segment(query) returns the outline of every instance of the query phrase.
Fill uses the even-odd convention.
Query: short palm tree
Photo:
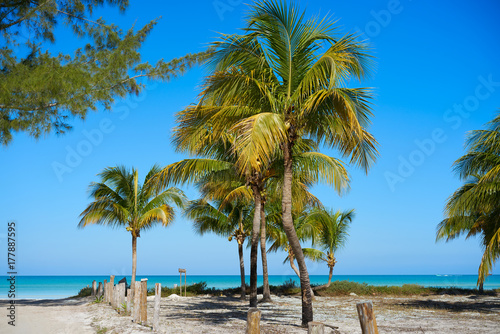
[[[276,252],[280,250],[284,251],[287,255],[283,263],[289,263],[291,268],[300,279],[300,273],[295,264],[295,254],[284,230],[281,212],[281,203],[274,202],[269,207],[269,211],[267,216],[268,228],[268,238],[272,244],[269,248],[269,252]],[[302,209],[302,211],[298,210],[293,213],[295,230],[299,239],[302,243],[314,240],[319,232],[318,227],[315,221],[308,219],[310,212],[315,211],[314,207],[306,204]],[[301,248],[304,254],[309,253],[309,248]]]
[[[317,227],[317,233],[314,240],[314,245],[315,249],[310,252],[310,258],[317,261],[322,261],[326,262],[329,269],[329,276],[328,283],[322,287],[329,287],[332,279],[333,269],[336,263],[335,252],[344,247],[347,240],[349,227],[354,217],[354,210],[344,211],[336,211],[329,209],[315,209],[308,215],[307,219],[313,222]]]
[[[173,207],[169,204],[174,204],[180,208],[184,208],[185,196],[181,190],[174,188],[165,189],[152,181],[161,168],[156,165],[150,169],[145,178],[143,184],[139,184],[138,171],[134,167],[130,170],[122,166],[106,168],[99,174],[100,182],[90,184],[90,197],[94,199],[81,214],[81,219],[77,227],[81,228],[92,224],[105,225],[117,228],[124,228],[132,234],[132,274],[131,295],[135,294],[135,282],[137,263],[137,238],[140,237],[141,231],[148,230],[158,223],[167,228],[173,221],[175,216]]]
[[[467,238],[474,236],[479,236],[484,250],[483,256],[478,271],[478,289],[483,290],[484,281],[492,269],[494,264],[500,256],[500,146],[500,112],[493,120],[489,122],[487,130],[478,130],[470,132],[467,142],[467,153],[454,163],[454,169],[465,183],[449,197],[445,208],[446,218],[438,225],[437,240],[445,239],[448,241],[465,234]]]
[[[192,220],[194,224],[194,231],[202,235],[208,232],[214,233],[221,236],[228,237],[228,241],[237,240],[240,267],[241,289],[241,299],[244,300],[246,296],[245,274],[243,252],[243,244],[248,235],[252,220],[253,208],[247,204],[241,202],[232,204],[228,203],[221,208],[220,202],[214,206],[203,199],[193,201],[189,202],[185,210],[185,216]]]
[[[284,251],[287,255],[283,263],[288,263],[300,280],[300,272],[295,263],[296,256],[294,251],[290,244],[287,235],[284,231],[281,210],[281,202],[274,202],[270,209],[268,216],[269,227],[268,228],[268,237],[271,242],[271,246],[269,248],[269,252],[276,252],[279,250]],[[304,242],[313,241],[318,233],[318,228],[314,221],[308,219],[310,213],[315,208],[308,203],[300,206],[295,206],[296,210],[293,214],[294,220],[294,227],[300,242]],[[300,248],[305,257],[315,260],[315,256],[317,256],[317,251],[310,248]],[[312,289],[310,289],[311,296],[314,296]]]

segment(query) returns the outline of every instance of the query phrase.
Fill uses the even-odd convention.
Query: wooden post
[[[113,285],[111,289],[112,293],[111,304],[112,308],[116,309],[117,307],[117,299],[118,295],[117,290],[117,285]]]
[[[255,308],[250,308],[247,314],[247,323],[246,334],[260,334],[260,324],[261,312],[259,309]]]
[[[126,291],[125,283],[121,283],[119,284],[118,285],[118,296],[117,301],[118,299],[118,305],[117,305],[121,312],[127,312],[125,300],[125,289]]]
[[[146,325],[147,323],[147,283],[148,279],[141,279],[141,300],[140,304],[141,316],[140,314],[141,319],[141,321],[140,319],[142,325]]]
[[[184,272],[185,278],[185,296],[187,296],[187,292],[186,283],[187,279],[186,276],[186,269],[183,269],[179,268],[178,270],[180,274],[180,285],[179,290],[180,294],[178,295],[182,296],[182,275]]]
[[[103,282],[103,290],[104,302],[106,303],[108,302],[107,297],[107,292],[108,294],[107,287],[108,289],[107,285],[107,281],[106,278]]]
[[[126,290],[127,292],[127,310],[126,314],[129,315],[133,314],[131,312],[131,306],[132,302],[131,295],[131,290],[130,288]],[[132,282],[131,284],[133,284]]]
[[[156,282],[155,287],[155,300],[154,305],[153,324],[153,329],[154,331],[158,331],[160,326],[159,325],[160,302],[161,300],[161,284]]]
[[[312,321],[308,323],[308,334],[324,334],[324,324],[317,322]]]
[[[110,284],[111,288],[109,290],[109,303],[112,305],[114,299],[113,297],[114,287],[113,289],[114,285],[114,280],[115,276],[113,275],[111,275],[110,278]]]
[[[359,303],[356,305],[359,318],[362,331],[362,334],[378,334],[378,330],[376,322],[375,315],[373,311],[373,307],[371,301],[366,303]]]
[[[110,282],[108,282],[108,303],[110,306],[112,302],[113,288],[114,285]]]
[[[103,286],[102,282],[99,282],[98,284],[97,297],[100,298],[103,296]]]
[[[96,282],[94,279],[92,283],[91,295],[92,297],[96,297]]]
[[[140,323],[140,310],[141,290],[141,282],[137,281],[136,282],[132,282],[132,284],[135,284],[135,293],[134,297],[133,314],[133,318],[135,323]]]

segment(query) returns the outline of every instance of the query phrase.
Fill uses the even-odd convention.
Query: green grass
[[[207,288],[207,283],[203,281],[198,283],[193,284],[186,287],[186,292],[187,296],[193,296],[209,294],[210,295],[215,295],[220,294],[222,290],[217,289],[213,288]],[[167,297],[173,294],[180,295],[179,287],[175,288],[163,287],[161,289],[161,297]],[[148,296],[155,294],[155,290],[156,289],[152,288],[148,290]],[[182,296],[184,296],[184,286],[182,286]]]
[[[317,289],[313,286],[316,295],[321,296],[345,296],[351,293],[362,296],[370,295],[381,296],[390,295],[399,296],[444,294],[453,295],[470,295],[479,294],[477,289],[440,288],[426,287],[414,284],[406,284],[402,286],[376,286],[348,281],[335,281],[327,288]],[[226,295],[231,296],[240,294],[240,287],[229,289],[225,289],[207,288],[207,283],[204,281],[187,286],[187,296],[210,295],[215,296]],[[293,295],[300,294],[300,287],[291,279],[278,286],[270,286],[271,293],[277,295]],[[179,288],[162,287],[161,292],[161,297],[167,297],[173,294],[180,295]],[[87,287],[80,290],[76,297],[83,297],[90,296],[91,292],[91,288]],[[483,294],[496,296],[500,291],[500,289],[495,290],[486,290]],[[148,290],[148,295],[154,295],[154,288]],[[262,286],[258,288],[258,293],[262,294],[263,290]],[[248,284],[246,290],[247,294],[251,293]],[[184,295],[184,285],[182,288],[182,295]]]
[[[445,288],[425,287],[414,284],[406,284],[402,286],[375,286],[364,283],[359,283],[347,281],[335,281],[327,288],[315,290],[315,293],[320,296],[344,296],[354,292],[357,295],[392,295],[399,296],[422,295],[448,294],[451,295],[462,295],[479,294],[478,290],[474,289]],[[498,291],[496,290],[489,290],[484,292],[484,294],[492,295],[496,295]]]
[[[77,298],[91,296],[91,294],[92,288],[90,287],[83,287],[76,296],[72,296],[75,297],[79,297]]]
[[[109,330],[105,327],[102,327],[101,329],[100,325],[97,329],[97,332],[95,333],[100,334],[104,334]]]

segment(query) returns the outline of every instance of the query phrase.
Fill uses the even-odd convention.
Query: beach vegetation
[[[123,302],[119,307],[119,313],[123,313],[126,314],[127,310],[127,302]]]
[[[483,248],[483,255],[479,265],[477,282],[479,289],[483,291],[483,285],[486,278],[490,273],[495,263],[500,257],[500,144],[500,111],[491,122],[487,123],[487,129],[471,131],[467,137],[467,150],[466,154],[453,163],[453,168],[464,184],[455,191],[449,198],[445,207],[446,218],[438,224],[436,239],[450,241],[463,235],[467,238],[478,237]]]
[[[268,231],[271,244],[269,248],[269,252],[284,251],[287,255],[283,262],[284,263],[288,263],[299,279],[301,274],[295,264],[295,253],[291,246],[283,225],[281,210],[281,202],[276,202],[269,206],[270,210],[267,219],[269,223]],[[297,206],[294,207],[295,211],[293,214],[294,222],[294,227],[297,236],[302,243],[313,240],[319,231],[315,221],[308,219],[310,214],[313,210],[313,206],[308,205],[300,208]],[[302,247],[302,251],[305,256],[309,253],[308,249]]]
[[[337,262],[335,254],[338,250],[345,246],[347,240],[349,227],[354,217],[354,210],[339,211],[335,211],[331,209],[321,208],[317,208],[311,211],[307,218],[316,224],[316,233],[313,239],[313,248],[308,249],[305,253],[309,259],[314,261],[325,262],[329,269],[329,276],[328,281],[325,287],[328,287],[331,283],[334,266]],[[319,246],[320,250],[317,249]]]
[[[137,261],[137,238],[141,237],[141,232],[150,229],[158,224],[167,227],[174,221],[175,215],[173,204],[180,208],[184,208],[186,198],[183,192],[177,188],[173,187],[167,189],[156,182],[154,176],[162,169],[155,164],[148,172],[142,184],[139,183],[138,171],[134,168],[128,169],[123,166],[105,168],[98,176],[101,182],[92,182],[89,188],[90,196],[93,200],[81,214],[81,219],[77,227],[82,228],[94,224],[109,226],[115,228],[124,228],[132,235],[132,264],[131,295],[134,296]]]
[[[212,232],[225,237],[231,242],[233,239],[236,241],[238,249],[241,284],[241,299],[245,300],[246,294],[245,273],[243,251],[244,243],[249,233],[253,217],[253,208],[248,201],[234,201],[230,203],[224,200],[219,200],[213,205],[203,199],[193,201],[189,202],[184,212],[185,216],[192,220],[195,232],[202,235],[208,232]],[[224,198],[227,199],[227,195],[230,195],[231,191],[230,189]],[[215,190],[220,190],[220,186],[216,189],[214,185]]]
[[[186,286],[186,292],[187,296],[207,295],[215,295],[219,294],[223,290],[212,288],[207,288],[207,284],[204,280],[200,282],[196,283]],[[174,294],[179,294],[179,287],[171,288],[166,286],[162,286],[161,291],[161,297],[167,297]],[[155,295],[155,289],[151,287],[148,291],[148,296]],[[184,292],[184,286],[182,286],[182,295]]]
[[[98,326],[96,330],[96,334],[104,334],[108,332],[108,328],[106,327],[102,327]]]
[[[213,141],[205,129],[196,129],[192,124],[192,119],[187,126],[181,125],[174,129],[174,142],[179,150],[188,152],[201,156],[197,158],[185,159],[167,166],[158,174],[158,182],[163,185],[193,183],[198,189],[203,197],[198,200],[191,201],[189,206],[185,211],[185,216],[194,221],[194,228],[197,233],[203,234],[207,232],[213,232],[227,237],[230,241],[234,238],[238,243],[238,251],[240,260],[241,296],[245,299],[246,292],[244,288],[245,284],[244,272],[243,245],[245,239],[250,233],[247,223],[249,218],[252,219],[253,211],[250,206],[252,202],[252,194],[246,186],[245,178],[238,174],[234,166],[235,158],[228,149],[235,135],[228,134],[224,137]]]
[[[92,290],[92,288],[90,287],[85,287],[81,289],[75,297],[86,297],[91,296]]]
[[[74,118],[84,119],[89,111],[97,111],[100,107],[110,111],[114,101],[118,98],[139,94],[146,86],[140,81],[142,77],[151,80],[168,80],[178,76],[204,58],[205,53],[189,55],[169,61],[159,60],[152,64],[141,59],[140,49],[158,21],[156,18],[139,29],[133,27],[123,32],[116,24],[108,23],[102,18],[93,18],[91,13],[106,5],[116,7],[122,12],[128,7],[128,0],[81,0],[17,1],[9,0],[0,2],[0,36],[2,47],[0,51],[0,80],[2,87],[0,94],[0,143],[6,145],[12,140],[14,132],[22,132],[35,138],[51,133],[62,134],[71,129],[70,120]],[[71,50],[61,48],[54,52],[50,51],[57,45],[56,27],[72,32],[81,45]]]
[[[294,280],[290,278],[290,279],[286,281],[282,284],[278,286],[272,286],[272,290],[274,294],[281,295],[294,295],[300,293],[300,287]]]
[[[476,289],[472,289],[437,287],[426,287],[416,284],[405,284],[401,286],[376,286],[365,283],[359,283],[345,280],[343,281],[333,281],[330,286],[315,287],[316,294],[320,296],[345,296],[353,294],[360,296],[385,296],[411,296],[440,295],[475,295],[481,293]],[[494,290],[489,290],[486,294],[493,295],[497,295],[498,291]]]
[[[334,25],[330,20],[306,19],[297,6],[281,1],[259,1],[251,7],[243,34],[224,35],[212,45],[213,49],[207,62],[213,71],[206,79],[200,101],[185,116],[189,122],[189,115],[197,115],[190,121],[197,122],[212,139],[230,132],[237,132],[236,140],[231,149],[237,156],[236,165],[240,173],[252,177],[268,169],[278,150],[283,157],[282,216],[284,229],[298,264],[303,295],[302,304],[302,325],[313,320],[311,292],[309,278],[300,240],[295,231],[292,213],[292,194],[294,167],[293,147],[304,137],[328,147],[338,149],[341,155],[367,171],[377,156],[376,141],[368,131],[371,115],[371,91],[366,88],[351,88],[346,85],[351,80],[358,82],[370,75],[373,63],[369,48],[354,35],[337,36]],[[346,190],[348,177],[339,161],[325,156],[317,151],[308,154],[317,157],[316,173],[318,180],[332,186],[339,192]],[[260,190],[255,178],[249,182],[255,197],[255,219],[252,239],[256,238],[260,197]],[[322,168],[326,161],[338,168],[326,170]]]
[[[103,302],[104,301],[104,297],[103,295],[101,296],[96,296],[94,300],[93,302],[92,300],[92,303],[97,304],[99,304]]]

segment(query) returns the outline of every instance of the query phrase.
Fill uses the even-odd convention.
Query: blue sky
[[[444,202],[461,183],[451,170],[452,163],[464,153],[464,140],[467,132],[481,127],[494,116],[500,107],[499,24],[496,17],[499,5],[496,0],[464,1],[365,1],[300,1],[301,8],[307,9],[307,16],[318,15],[338,19],[339,34],[357,30],[370,40],[377,63],[375,74],[362,85],[374,87],[376,95],[372,131],[379,142],[380,157],[368,175],[351,167],[351,191],[340,199],[331,188],[320,185],[314,187],[314,192],[327,206],[338,209],[354,208],[356,212],[347,246],[337,254],[336,274],[476,274],[482,252],[477,239],[435,243],[436,225],[442,220]],[[73,131],[63,136],[51,136],[37,141],[18,133],[10,146],[0,148],[0,182],[3,190],[0,196],[0,239],[4,245],[8,220],[16,221],[18,230],[18,273],[27,275],[131,274],[131,237],[126,231],[97,226],[77,230],[78,216],[89,202],[87,188],[103,168],[120,164],[137,167],[143,175],[155,163],[165,165],[186,157],[174,152],[170,140],[175,113],[195,101],[204,73],[203,69],[194,69],[182,77],[167,83],[149,83],[143,95],[117,101],[112,112],[89,113],[86,121],[73,120]],[[162,17],[142,48],[143,59],[153,62],[160,58],[169,59],[200,51],[220,33],[234,33],[244,26],[244,17],[248,7],[241,1],[159,2],[145,0],[133,1],[124,15],[109,7],[96,12],[127,30],[133,24],[140,27],[156,17]],[[209,235],[201,237],[193,233],[191,224],[180,215],[170,228],[156,228],[143,234],[138,243],[138,274],[175,275],[178,267],[186,267],[191,274],[238,274],[237,245],[222,238]],[[269,255],[270,274],[292,274],[288,266],[282,264],[285,254],[279,253]],[[62,32],[54,49],[69,49],[80,44],[70,34]],[[309,263],[309,274],[328,274],[327,265]],[[191,188],[184,188],[191,199],[197,195]],[[64,173],[55,170],[62,165],[68,166]],[[247,250],[246,256],[247,274],[249,254]]]

